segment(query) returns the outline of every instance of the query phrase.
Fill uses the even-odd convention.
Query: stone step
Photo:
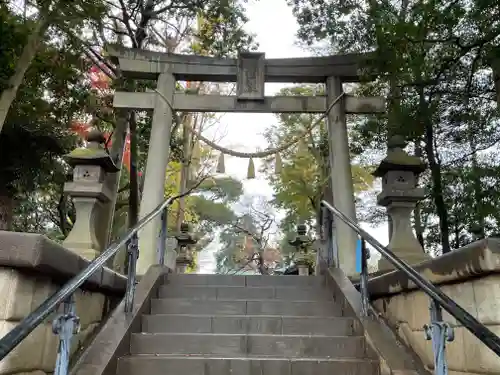
[[[249,356],[268,356],[292,358],[365,358],[369,355],[364,337],[356,336],[315,336],[281,335],[199,334],[142,333],[131,335],[131,355],[153,354],[190,355]]]
[[[203,301],[190,299],[151,299],[151,314],[181,314],[204,315],[272,315],[295,316],[342,316],[342,306],[336,302],[318,301],[289,301],[271,300],[249,301],[233,301],[207,300]]]
[[[205,333],[228,334],[256,334],[313,335],[336,336],[350,336],[363,334],[362,327],[356,319],[339,317],[335,318],[325,317],[255,316],[229,315],[225,316],[201,315],[143,315],[142,320],[142,331],[149,333]]]
[[[326,288],[314,287],[292,287],[250,287],[228,286],[183,286],[175,285],[162,285],[159,292],[159,298],[182,298],[197,299],[256,300],[270,299],[287,300],[308,301],[325,300],[332,300],[333,296]]]
[[[164,283],[170,285],[178,285],[185,286],[189,285],[208,286],[237,286],[244,287],[246,286],[253,287],[317,287],[325,285],[325,278],[322,276],[266,276],[259,275],[251,276],[227,275],[213,275],[191,274],[170,274],[165,276]]]
[[[379,366],[377,361],[344,359],[291,359],[260,357],[254,358],[225,358],[194,356],[185,357],[179,356],[132,356],[120,358],[118,362],[117,374],[124,375],[135,375],[139,374],[156,375],[330,375],[334,374],[351,375],[379,375]]]

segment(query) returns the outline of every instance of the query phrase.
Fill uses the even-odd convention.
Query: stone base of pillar
[[[182,274],[186,273],[188,267],[191,263],[191,258],[181,255],[176,260],[176,273],[178,274]]]
[[[422,262],[426,261],[430,259],[430,256],[426,253],[423,252],[414,254],[416,253],[404,254],[399,253],[395,254],[400,258],[412,266],[414,266]],[[378,271],[387,271],[394,270],[394,266],[385,258],[381,258],[378,262]]]
[[[177,264],[176,267],[176,273],[179,274],[185,274],[187,269],[187,266],[189,265],[183,264]]]
[[[309,276],[309,262],[305,259],[300,259],[296,261],[296,263],[298,270],[299,276]]]
[[[68,242],[63,242],[63,246],[68,249],[72,251],[85,259],[92,261],[100,255],[100,251],[96,249],[95,249],[84,246],[89,244],[81,244],[73,242],[67,243]]]
[[[79,250],[75,252],[79,253],[77,254],[88,260],[92,260],[91,261],[98,257],[100,254],[100,252],[96,250],[92,249],[87,249],[89,250]]]
[[[298,268],[299,276],[309,276],[309,269],[308,265],[298,265]]]
[[[170,269],[170,270],[175,271],[176,267],[176,260],[178,256],[177,252],[174,250],[168,250],[165,255],[165,261],[164,265]]]

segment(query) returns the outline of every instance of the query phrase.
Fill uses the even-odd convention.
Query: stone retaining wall
[[[89,262],[81,257],[40,235],[0,231],[0,337],[4,336],[24,318],[72,277],[85,268]],[[71,351],[72,357],[86,340],[94,333],[108,313],[124,294],[126,278],[108,269],[103,269],[97,273],[75,293],[75,302],[76,312],[80,319],[81,330],[73,339]],[[57,314],[53,313],[42,325],[37,328],[12,352],[0,363],[0,374],[18,374],[35,372],[40,375],[53,372],[58,344],[58,337],[52,331],[52,321]],[[58,311],[62,311],[61,305]]]
[[[416,267],[421,274],[436,285],[457,303],[496,334],[500,336],[500,240],[491,238],[479,241],[439,258],[424,262]],[[397,332],[400,338],[416,352],[428,369],[433,369],[433,355],[430,341],[426,341],[423,326],[430,323],[429,306],[429,299],[426,294],[419,290],[400,272],[392,272],[373,279],[368,283],[373,305]],[[447,344],[447,358],[450,375],[481,374],[500,374],[500,358],[495,354],[445,311],[443,311],[443,319],[454,327],[455,340]]]

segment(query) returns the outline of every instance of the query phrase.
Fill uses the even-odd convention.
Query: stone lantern
[[[176,237],[179,249],[179,252],[176,261],[176,273],[185,273],[187,268],[192,262],[192,258],[188,247],[197,243],[197,240],[194,235],[190,232],[190,228],[189,224],[185,223],[181,223],[180,229],[180,233],[177,234]]]
[[[294,239],[289,241],[289,244],[295,247],[299,256],[296,261],[296,263],[300,276],[309,276],[309,270],[310,260],[308,256],[308,246],[311,241],[307,234],[307,226],[304,224],[299,224],[297,227],[297,235]]]
[[[88,148],[77,148],[65,157],[67,161],[73,168],[73,181],[64,184],[64,192],[72,198],[76,212],[76,220],[71,231],[63,243],[64,246],[76,252],[86,259],[92,260],[98,256],[103,249],[105,244],[99,242],[99,238],[97,234],[98,216],[102,205],[110,201],[113,194],[103,183],[106,173],[115,173],[119,171],[106,151],[103,146],[105,139],[101,132],[94,130],[87,135]]]
[[[424,251],[413,231],[411,223],[411,215],[417,203],[425,197],[424,189],[417,187],[418,176],[426,169],[426,165],[419,157],[410,155],[403,150],[406,145],[404,138],[400,136],[394,136],[389,140],[387,157],[383,159],[373,175],[382,178],[382,191],[377,197],[377,203],[386,208],[392,224],[392,229],[388,247],[399,257],[412,265],[419,263],[428,259],[428,255]],[[393,267],[383,256],[378,265],[379,271],[387,270]]]

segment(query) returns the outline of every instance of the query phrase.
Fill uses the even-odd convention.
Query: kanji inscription
[[[238,59],[237,88],[237,96],[238,100],[264,100],[265,76],[265,53],[258,53],[246,52],[239,54]]]

